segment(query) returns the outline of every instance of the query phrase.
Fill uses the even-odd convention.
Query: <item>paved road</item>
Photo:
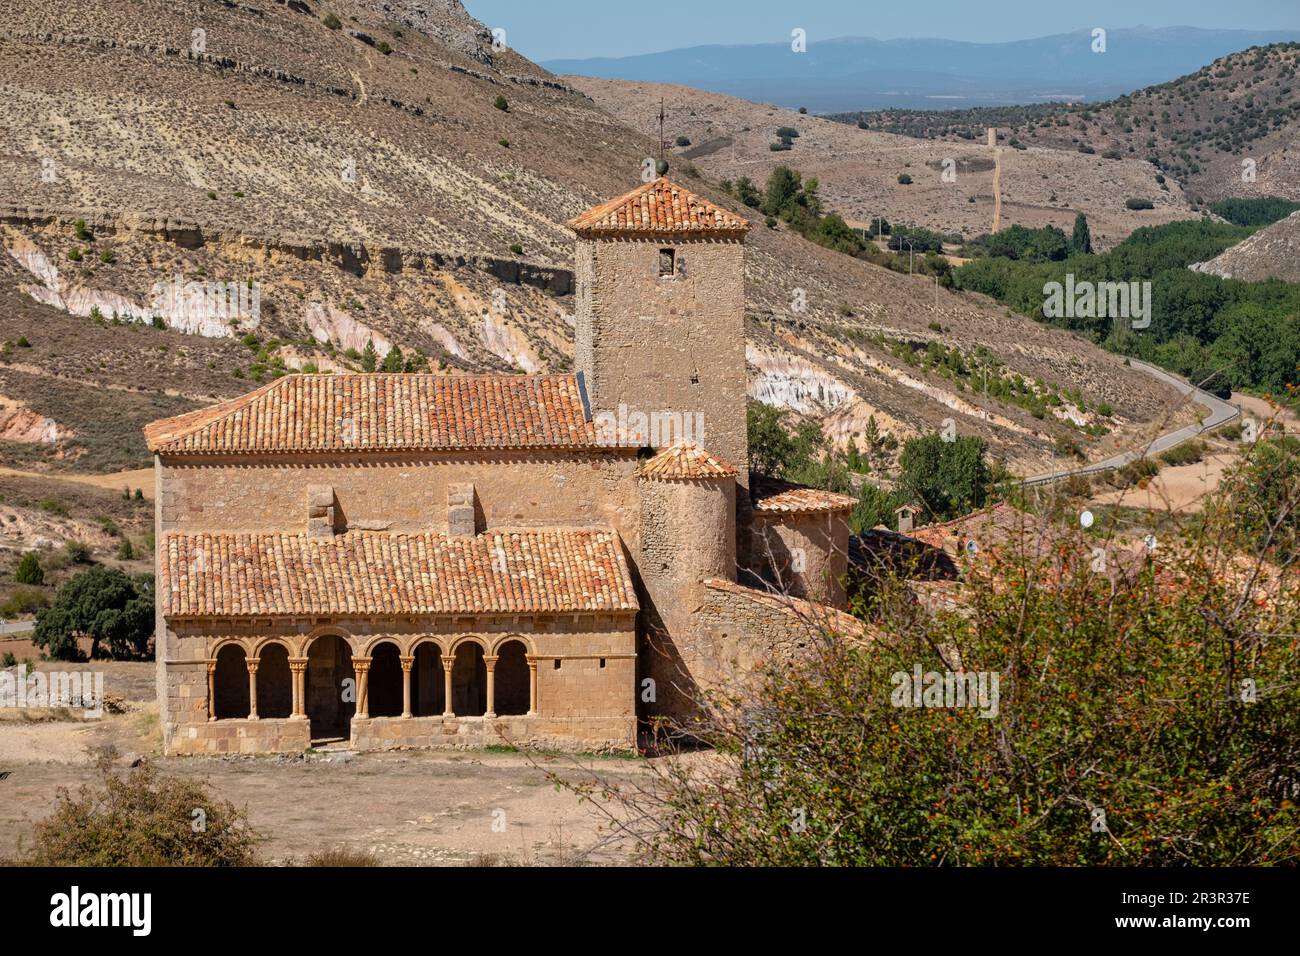
[[[1155,455],[1240,416],[1240,409],[1190,384],[1185,380],[1164,370],[1132,358],[1130,365],[1177,389],[1185,396],[1204,406],[1208,411],[1199,424],[1192,424],[1160,436],[1146,445],[1079,468],[1054,472],[1022,479],[1022,485],[1033,485],[1050,483],[1076,475],[1089,475],[1116,469],[1136,460]]]
[[[33,631],[35,626],[33,621],[25,621],[21,622],[9,623],[0,624],[0,636],[21,635]]]

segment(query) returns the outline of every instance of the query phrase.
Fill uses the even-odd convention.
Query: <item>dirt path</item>
[[[1111,492],[1089,499],[1097,504],[1113,504],[1156,511],[1168,510],[1185,513],[1199,512],[1207,496],[1216,490],[1225,470],[1236,458],[1235,454],[1225,453],[1208,456],[1200,462],[1182,466],[1164,466],[1157,475],[1150,479],[1145,489],[1135,487]]]
[[[105,671],[105,693],[125,697],[129,711],[93,721],[35,721],[18,711],[0,712],[0,778],[0,860],[15,853],[21,843],[30,844],[35,823],[49,814],[60,788],[77,789],[96,780],[87,747],[111,744],[122,754],[152,758],[162,773],[202,779],[216,796],[247,810],[252,825],[264,839],[260,852],[268,861],[304,860],[312,853],[340,846],[373,852],[385,865],[615,863],[629,860],[629,847],[609,842],[600,811],[548,781],[547,770],[574,782],[596,775],[619,784],[649,778],[650,764],[639,759],[529,755],[511,752],[408,751],[367,753],[340,751],[260,757],[161,758],[156,704],[152,701],[153,663],[96,662],[68,667]]]

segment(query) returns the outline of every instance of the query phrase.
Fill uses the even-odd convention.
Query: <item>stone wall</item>
[[[843,609],[846,605],[845,578],[848,568],[847,556],[849,532],[846,511],[803,514],[753,513],[751,540],[751,568],[776,589],[792,597],[803,598]]]
[[[495,745],[515,746],[524,749],[550,749],[573,752],[634,752],[637,745],[635,716],[569,718],[513,716],[490,718],[454,718],[432,717],[358,719],[353,722],[353,745],[359,750],[379,750],[417,748],[477,749]]]
[[[337,530],[372,530],[398,533],[447,532],[448,486],[473,483],[485,529],[513,526],[611,526],[634,548],[638,518],[635,453],[612,451],[585,455],[540,452],[486,454],[452,453],[416,457],[373,454],[328,457],[260,458],[255,462],[161,460],[158,465],[158,532],[262,532],[303,533],[308,528],[309,488],[317,485],[334,489]]]
[[[689,645],[694,624],[693,612],[703,598],[705,578],[736,579],[735,480],[664,480],[649,478],[641,480],[641,546],[636,559],[643,587],[642,604],[641,678],[654,680],[654,700],[642,700],[642,714],[647,717],[689,714],[694,695],[693,680],[684,663],[682,644]]]
[[[192,755],[215,754],[248,754],[298,752],[306,750],[310,743],[309,722],[301,719],[233,719],[209,722],[205,719],[202,723],[187,723],[170,742],[167,753]]]

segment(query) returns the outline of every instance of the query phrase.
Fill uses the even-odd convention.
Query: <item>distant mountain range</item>
[[[805,53],[793,53],[790,43],[700,46],[629,57],[550,60],[541,64],[553,72],[615,79],[675,83],[786,107],[825,112],[896,107],[944,109],[1063,100],[1077,101],[1106,99],[1187,74],[1220,57],[1256,45],[1300,40],[1300,32],[1137,27],[1107,31],[1105,53],[1094,52],[1091,29],[1034,39],[997,43],[980,43],[935,39],[809,38]]]

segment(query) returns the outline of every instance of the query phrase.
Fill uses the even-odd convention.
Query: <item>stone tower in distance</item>
[[[744,303],[744,241],[750,223],[662,177],[586,212],[568,223],[577,235],[576,369],[583,375],[593,414],[637,420],[638,413],[651,422],[680,423],[690,433],[671,437],[689,438],[736,466],[738,483],[748,488]],[[649,445],[662,446],[672,443],[666,429],[652,424]]]

